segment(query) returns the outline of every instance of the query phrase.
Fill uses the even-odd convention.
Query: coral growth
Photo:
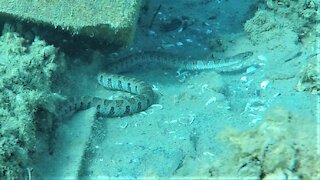
[[[299,0],[295,1],[289,0],[266,0],[267,7],[272,11],[278,16],[288,19],[291,23],[292,28],[296,32],[302,37],[308,35],[312,30],[315,26],[315,25],[319,23],[320,19],[318,8],[319,4],[319,1],[313,0]]]
[[[284,47],[288,46],[288,44],[295,44],[296,41],[297,43],[298,38],[297,34],[286,24],[281,24],[282,19],[279,19],[279,17],[275,16],[274,13],[264,10],[259,10],[252,19],[248,20],[245,24],[244,29],[249,35],[249,39],[251,40],[253,44],[267,44],[268,49],[279,49],[279,47],[285,48]]]
[[[257,42],[262,35],[260,34],[263,33],[274,30],[275,29],[280,27],[277,26],[279,26],[274,18],[272,18],[273,14],[269,12],[264,10],[259,10],[261,11],[257,11],[254,17],[246,22],[244,27],[245,31],[249,33],[251,35],[250,38],[255,42]]]
[[[320,167],[319,155],[317,151],[319,145],[316,139],[317,135],[317,126],[319,129],[319,124],[315,121],[308,120],[308,118],[298,116],[283,108],[275,108],[268,113],[262,123],[255,129],[244,132],[238,132],[234,130],[228,130],[223,133],[222,137],[232,144],[233,152],[229,161],[223,161],[229,164],[222,163],[224,168],[218,167],[212,169],[219,169],[219,176],[224,175],[242,177],[240,178],[249,177],[256,179],[320,179],[320,170],[316,167]]]
[[[30,44],[16,33],[4,31],[0,39],[0,122],[0,179],[22,179],[27,173],[27,169],[32,165],[31,158],[36,152],[39,145],[37,139],[37,130],[49,130],[52,123],[49,114],[54,111],[55,94],[51,92],[50,86],[52,77],[57,71],[57,64],[55,63],[57,59],[56,50],[53,46],[48,46],[44,41],[36,40]],[[4,28],[6,30],[11,28]]]
[[[296,90],[299,91],[308,91],[312,94],[320,94],[320,79],[319,56],[315,56],[311,58],[309,63],[304,67],[301,73],[300,78],[296,86]]]
[[[286,0],[265,0],[265,7],[258,10],[253,18],[249,20],[245,23],[245,29],[253,43],[257,44],[272,40],[278,40],[277,36],[278,37],[286,35],[287,37],[287,33],[293,33],[298,37],[294,39],[300,41],[309,36],[314,37],[317,32],[317,27],[320,21],[320,18],[318,8],[318,2],[311,0],[300,0],[296,1]]]

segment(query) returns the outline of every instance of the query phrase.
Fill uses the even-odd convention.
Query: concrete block
[[[87,36],[101,40],[105,40],[111,43],[121,44],[125,44],[130,41],[135,30],[141,4],[141,0],[110,0],[106,1],[92,0],[75,0],[71,1],[67,0],[26,0],[22,1],[18,0],[0,0],[0,19],[13,18],[40,25],[48,25],[55,28],[59,27],[63,30],[68,32],[72,35],[78,34],[82,36]]]

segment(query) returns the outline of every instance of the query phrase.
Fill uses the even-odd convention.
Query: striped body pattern
[[[224,71],[228,71],[228,68],[234,67],[236,65],[241,65],[244,60],[252,56],[254,54],[250,51],[244,52],[224,59],[216,60],[191,59],[167,53],[157,52],[146,52],[130,55],[119,60],[108,68],[108,72],[119,73],[127,70],[137,65],[142,64],[150,64],[148,63],[156,64],[160,64],[172,68],[182,70],[208,70]]]
[[[150,85],[142,81],[124,76],[112,74],[101,73],[97,75],[97,80],[99,84],[107,89],[120,91],[127,92],[132,94],[132,96],[119,100],[110,100],[97,97],[88,96],[74,97],[68,100],[67,105],[62,105],[61,110],[62,108],[62,114],[58,115],[63,119],[72,115],[74,112],[87,109],[92,107],[96,107],[96,115],[100,117],[120,117],[130,115],[145,110],[154,103],[154,93]]]
[[[122,100],[104,100],[104,103],[97,106],[97,111],[98,115],[109,117],[115,117],[128,115],[139,112],[145,110],[154,103],[154,93],[151,87],[146,83],[142,81],[137,80],[133,78],[129,78],[124,76],[116,75],[101,73],[97,77],[99,84],[108,89],[122,91],[127,92],[132,94],[133,96],[127,98]]]
[[[65,117],[72,114],[77,111],[87,109],[91,107],[96,107],[96,116],[107,117],[120,117],[129,115],[140,112],[145,110],[153,104],[155,100],[155,95],[150,85],[134,78],[118,75],[115,73],[120,73],[140,64],[155,63],[162,64],[162,65],[181,70],[200,70],[211,69],[222,72],[236,71],[245,64],[245,60],[252,56],[253,52],[247,52],[241,53],[223,60],[210,61],[204,60],[192,60],[174,55],[165,53],[153,52],[143,52],[145,53],[134,54],[118,60],[116,63],[109,66],[107,72],[113,74],[101,73],[97,75],[97,80],[99,84],[107,89],[126,92],[132,94],[132,96],[119,100],[111,100],[95,97],[86,96],[70,98],[68,102],[62,105],[60,116]]]

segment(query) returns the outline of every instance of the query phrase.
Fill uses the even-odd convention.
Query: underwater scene
[[[320,40],[320,0],[107,0],[103,1],[91,0],[0,0],[0,179],[21,180],[48,179],[222,179],[315,180],[320,179]]]

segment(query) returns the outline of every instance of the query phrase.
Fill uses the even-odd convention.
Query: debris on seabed
[[[263,119],[262,117],[258,117],[256,118],[251,120],[250,125],[254,125],[259,122]]]
[[[33,168],[29,168],[29,167],[25,170],[27,170],[28,178],[26,179],[31,180],[32,180],[32,176]]]
[[[267,62],[265,61],[269,60],[263,55],[258,55],[257,57],[259,61]]]
[[[194,89],[196,87],[192,84],[191,84],[186,87],[189,89]]]
[[[215,103],[217,99],[216,97],[211,97],[205,104],[205,106],[207,106],[212,103]]]
[[[187,37],[186,42],[192,43],[193,41],[193,40],[188,38]]]
[[[157,86],[153,84],[152,86],[152,90],[155,91],[159,91],[159,88]]]
[[[191,113],[187,115],[189,116],[187,117],[180,117],[178,120],[179,123],[185,125],[190,125],[194,122],[195,118],[195,114]]]
[[[164,45],[160,45],[165,49],[171,48],[176,46],[173,44],[162,44]]]
[[[161,110],[162,108],[163,110],[163,106],[160,104],[155,104],[151,105],[152,108],[156,108],[155,107]]]
[[[148,33],[149,35],[154,36],[156,35],[156,32],[152,30],[149,30]]]
[[[176,73],[177,73],[176,77],[180,79],[177,80],[182,83],[183,83],[190,74],[186,71],[177,70]]]
[[[246,70],[246,74],[250,74],[256,71],[258,69],[256,67],[252,66],[248,67]]]
[[[204,154],[202,155],[207,156],[214,156],[214,154],[210,152],[207,151],[202,153]]]
[[[273,95],[273,97],[277,97],[281,95],[281,93],[275,93],[277,94]]]
[[[177,42],[176,45],[178,46],[182,46],[185,45],[181,42]]]
[[[161,104],[154,104],[150,106],[147,110],[143,111],[142,110],[139,114],[142,116],[145,116],[153,114],[155,112],[155,108],[160,109],[160,110],[164,108],[163,107]]]
[[[125,129],[128,125],[127,121],[125,124],[120,126],[121,129]]]
[[[250,100],[246,105],[244,111],[240,114],[244,114],[246,112],[252,112],[256,111],[261,112],[266,110],[265,103],[267,103],[263,100],[257,99],[252,99],[254,100]]]
[[[271,82],[269,80],[265,80],[261,82],[260,87],[261,89],[265,90],[269,84]]]
[[[240,78],[240,81],[243,82],[247,82],[248,80],[249,79],[245,76],[244,76]]]
[[[201,93],[199,94],[201,94],[208,90],[209,85],[207,84],[203,84],[201,87]]]

